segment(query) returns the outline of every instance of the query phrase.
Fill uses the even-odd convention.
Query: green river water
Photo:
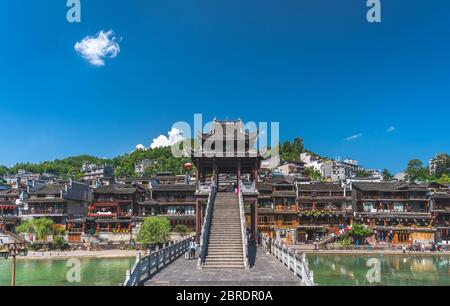
[[[450,285],[450,256],[415,256],[389,255],[384,256],[354,255],[320,255],[316,256],[308,255],[309,268],[314,271],[315,281],[320,285]],[[117,285],[124,280],[125,273],[134,263],[135,258],[115,258],[113,259],[80,259],[81,275],[80,282],[70,282],[65,278],[71,268],[67,264],[67,260],[19,260],[17,266],[17,272],[16,285],[44,285],[65,286],[88,285],[92,286]],[[0,286],[10,285],[11,260],[0,259]],[[374,262],[379,263],[379,282],[369,282],[366,276],[371,267],[367,267],[367,263],[370,258],[375,258],[379,260]],[[372,276],[377,275],[372,272]]]

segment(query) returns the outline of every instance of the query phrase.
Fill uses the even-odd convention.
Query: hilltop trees
[[[382,176],[384,181],[391,181],[395,178],[394,177],[390,172],[388,169],[384,169],[382,172]]]
[[[428,181],[429,179],[428,168],[424,166],[422,161],[418,159],[414,159],[409,161],[406,169],[405,172],[407,180],[412,181],[410,182],[423,181]]]

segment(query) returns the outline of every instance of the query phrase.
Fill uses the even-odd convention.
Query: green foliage
[[[32,233],[36,234],[37,240],[44,240],[47,235],[54,234],[56,229],[55,224],[51,219],[45,218],[36,218],[34,219],[26,220],[19,225],[15,230],[19,233]]]
[[[369,228],[357,223],[354,223],[352,227],[347,233],[348,236],[353,237],[358,239],[366,237],[373,235],[373,231]]]
[[[409,161],[407,167],[405,171],[406,177],[410,182],[425,182],[430,180],[429,171],[428,173],[428,168],[424,166],[422,161],[418,159],[414,159]]]
[[[372,176],[372,173],[363,169],[358,169],[355,174],[357,178],[358,177],[367,177]]]
[[[137,236],[137,241],[144,244],[163,243],[167,242],[169,240],[170,234],[171,229],[169,220],[165,217],[149,217],[144,220],[141,226]]]
[[[10,169],[10,173],[17,173],[19,169],[23,169],[26,171],[34,173],[50,173],[61,177],[62,178],[69,178],[80,179],[82,175],[81,172],[81,168],[84,162],[92,163],[100,166],[101,165],[110,163],[110,160],[98,158],[93,156],[85,155],[81,155],[79,156],[69,157],[61,160],[47,161],[40,163],[32,164],[34,163],[17,163]]]
[[[191,231],[188,226],[187,226],[183,224],[177,224],[174,229],[174,232],[180,234],[182,236],[183,236],[187,234]]]
[[[342,246],[350,246],[351,244],[351,240],[347,237],[343,237],[341,241],[340,242]]]
[[[9,168],[5,166],[1,165],[0,166],[0,176],[4,176],[8,174],[9,172]]]
[[[69,246],[67,242],[66,242],[62,236],[56,236],[54,239],[52,246],[53,248],[61,250],[65,250],[69,248]]]
[[[294,139],[292,143],[288,141],[286,141],[281,145],[280,146],[280,156],[282,160],[287,160],[296,161],[300,160],[300,153],[301,153],[305,152],[303,142],[304,141],[300,138],[298,137]]]
[[[305,169],[305,173],[308,178],[313,181],[322,181],[322,177],[320,171],[316,170],[312,167],[306,167]]]
[[[391,181],[395,178],[394,177],[390,172],[388,169],[384,169],[382,172],[382,176],[384,181]]]
[[[436,181],[437,183],[444,184],[450,184],[450,176],[446,174],[442,174],[442,176],[438,179]]]

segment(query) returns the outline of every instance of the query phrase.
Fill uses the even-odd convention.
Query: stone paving
[[[259,248],[256,250],[252,249],[250,259],[251,268],[249,270],[239,269],[197,269],[197,259],[193,260],[187,260],[182,256],[155,275],[144,284],[148,286],[228,286],[301,286],[302,284],[299,278],[295,276],[284,267],[282,263],[277,260],[271,255],[266,254],[263,249]]]

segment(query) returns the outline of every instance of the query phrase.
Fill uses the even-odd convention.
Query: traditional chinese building
[[[243,122],[240,119],[232,121],[226,120],[224,121],[214,120],[210,131],[206,133],[198,132],[197,137],[201,147],[192,150],[191,158],[196,168],[196,227],[197,237],[199,237],[207,203],[209,189],[208,184],[208,178],[212,178],[217,186],[219,192],[225,192],[231,190],[228,188],[242,188],[243,198],[245,205],[249,207],[250,221],[249,226],[254,234],[258,231],[257,191],[258,171],[260,164],[260,159],[256,145],[258,131],[251,132],[245,129]],[[236,178],[234,184],[230,184],[230,182],[221,180],[224,176]],[[243,181],[247,182],[239,186]]]
[[[12,189],[5,190],[0,190],[0,231],[5,230],[9,231],[13,231],[19,220],[18,213],[18,209],[17,202],[20,201],[19,195],[19,191]]]
[[[353,207],[355,214],[355,219],[373,228],[378,242],[385,241],[395,243],[412,243],[415,241],[426,242],[430,242],[434,241],[434,234],[435,230],[432,225],[432,217],[430,211],[430,201],[428,190],[414,183],[394,182],[381,182],[379,183],[352,183],[353,189],[352,195]]]
[[[65,225],[68,219],[85,216],[89,190],[89,186],[83,183],[77,182],[71,180],[66,182],[43,184],[33,184],[33,186],[29,188],[27,201],[28,205],[28,209],[23,212],[23,219],[45,217],[53,220],[57,224]]]
[[[430,183],[427,187],[431,194],[431,211],[433,219],[433,224],[436,229],[436,235],[435,239],[437,242],[446,241],[450,241],[450,189],[446,185],[434,183]]]
[[[103,238],[110,240],[128,240],[131,238],[133,223],[133,216],[138,215],[140,207],[137,202],[142,202],[152,197],[150,189],[138,184],[125,184],[113,183],[115,184],[101,186],[93,190],[93,200],[88,207],[87,217],[69,220],[69,235],[71,235],[71,242],[78,242],[82,234],[88,234]]]
[[[297,242],[304,242],[313,241],[321,238],[330,233],[333,233],[352,223],[352,201],[350,189],[336,183],[299,183],[297,186],[297,201],[299,209],[299,224],[297,228]]]
[[[148,216],[160,216],[167,217],[171,224],[172,228],[179,224],[183,224],[194,230],[195,228],[195,217],[196,199],[195,194],[196,190],[196,186],[192,184],[157,184],[152,190],[152,198],[145,201],[138,202],[139,212],[137,219],[143,219]]]
[[[295,243],[296,231],[298,224],[298,206],[296,200],[296,187],[293,176],[278,176],[268,178],[259,184],[258,191],[259,191],[258,200],[258,227],[261,232],[268,233],[274,237],[276,236],[285,240],[290,243]]]

